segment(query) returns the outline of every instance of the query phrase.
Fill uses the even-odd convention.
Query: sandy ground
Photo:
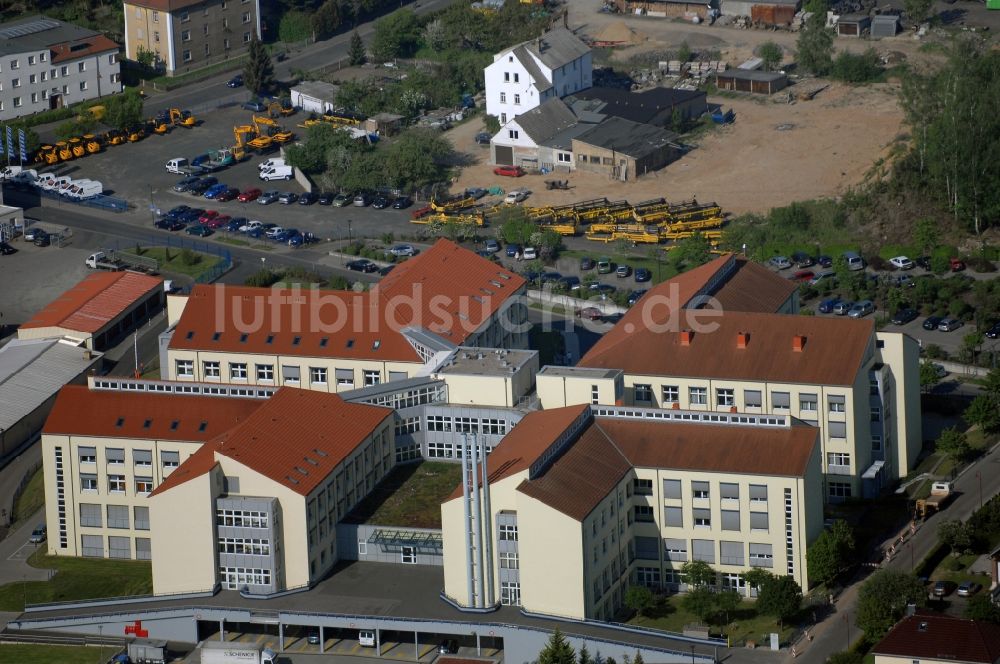
[[[858,88],[835,84],[810,101],[790,104],[756,98],[708,99],[736,112],[736,123],[711,130],[699,140],[696,149],[664,169],[631,182],[622,183],[603,176],[577,172],[553,176],[531,175],[516,179],[493,176],[487,148],[474,145],[473,136],[483,128],[479,120],[467,123],[448,132],[458,149],[480,160],[464,169],[454,187],[455,191],[472,186],[528,187],[532,192],[527,205],[556,204],[598,197],[636,202],[653,198],[715,200],[732,214],[765,210],[799,200],[840,195],[848,186],[861,182],[873,163],[882,156],[901,129],[901,115],[892,89],[886,85]],[[566,191],[545,191],[544,179],[568,179],[572,188]]]

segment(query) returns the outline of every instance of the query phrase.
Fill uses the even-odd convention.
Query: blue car
[[[204,198],[209,199],[215,199],[219,195],[225,192],[229,189],[228,185],[221,183],[213,185],[206,190],[204,194]]]
[[[255,238],[261,238],[264,234],[264,229],[261,227],[257,227],[247,231],[246,234],[248,237]]]
[[[235,217],[237,218],[232,218],[224,228],[226,231],[233,232],[239,232],[240,227],[248,223],[248,219],[244,217]]]
[[[522,251],[520,245],[514,244],[508,244],[506,247],[506,253],[507,257],[514,257]]]
[[[202,214],[206,211],[203,209],[190,209],[177,217],[177,221],[188,224],[192,224],[197,223]]]
[[[840,298],[827,298],[821,302],[818,307],[818,312],[826,314],[833,313],[836,306],[841,303]]]

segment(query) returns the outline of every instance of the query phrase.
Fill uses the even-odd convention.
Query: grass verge
[[[743,645],[748,641],[754,641],[761,645],[765,643],[767,634],[779,631],[775,618],[758,614],[754,601],[744,601],[737,610],[730,614],[730,622],[726,625],[711,624],[710,632],[713,637],[728,638],[733,646]],[[651,616],[637,616],[630,620],[629,624],[644,627],[681,633],[687,624],[697,624],[701,622],[697,617],[683,608],[681,600],[682,595],[675,595],[664,598],[653,610]],[[793,627],[785,625],[780,632],[781,643],[786,643],[793,633]]]
[[[349,518],[352,522],[391,526],[438,529],[442,526],[440,508],[442,501],[450,495],[461,479],[461,467],[458,463],[426,462],[401,465],[394,469],[352,513]]]
[[[13,519],[15,523],[31,517],[36,512],[44,506],[44,486],[43,469],[39,467],[29,481],[19,498],[13,509]]]
[[[110,657],[117,649],[110,646],[101,647],[77,646],[62,646],[29,644],[0,644],[0,664],[92,664],[96,660],[102,662],[107,661],[106,657]]]
[[[0,611],[23,611],[25,603],[29,604],[152,594],[151,566],[149,562],[65,557],[47,555],[43,546],[29,558],[28,563],[35,568],[56,570],[56,574],[48,581],[16,582],[0,586]]]
[[[147,81],[155,91],[169,91],[210,77],[225,71],[242,71],[246,60],[248,56],[239,56],[191,72],[183,75],[170,77],[165,75],[150,79]]]
[[[160,270],[176,274],[188,275],[195,279],[209,272],[222,262],[222,258],[212,255],[185,249],[179,249],[167,247],[147,247],[142,250],[142,256],[155,259],[159,262]]]

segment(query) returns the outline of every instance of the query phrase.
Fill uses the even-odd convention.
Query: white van
[[[849,270],[854,271],[862,270],[865,268],[866,264],[863,258],[857,253],[852,251],[848,251],[843,254]]]
[[[359,645],[365,647],[375,647],[376,645],[375,630],[360,630],[358,639],[359,641]]]
[[[267,170],[261,171],[259,178],[264,181],[283,180],[289,180],[294,176],[293,167],[285,165],[278,165]]]
[[[277,158],[270,158],[258,164],[258,170],[261,172],[271,169],[278,166],[285,166],[286,164],[284,158],[279,157]]]
[[[42,189],[49,191],[58,191],[66,184],[73,180],[68,176],[59,176],[47,180],[41,184]]]

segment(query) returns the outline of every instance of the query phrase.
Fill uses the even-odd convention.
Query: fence
[[[128,201],[116,197],[108,196],[102,194],[84,199],[71,199],[54,192],[45,190],[40,188],[36,190],[40,196],[58,201],[113,211],[119,213],[127,211],[129,206]]]
[[[211,283],[219,278],[233,267],[233,260],[230,251],[218,245],[205,243],[178,236],[149,236],[148,240],[141,240],[129,241],[118,239],[109,248],[117,252],[128,252],[137,246],[175,248],[180,250],[187,249],[204,254],[218,256],[221,260],[217,265],[195,278],[195,283]]]

